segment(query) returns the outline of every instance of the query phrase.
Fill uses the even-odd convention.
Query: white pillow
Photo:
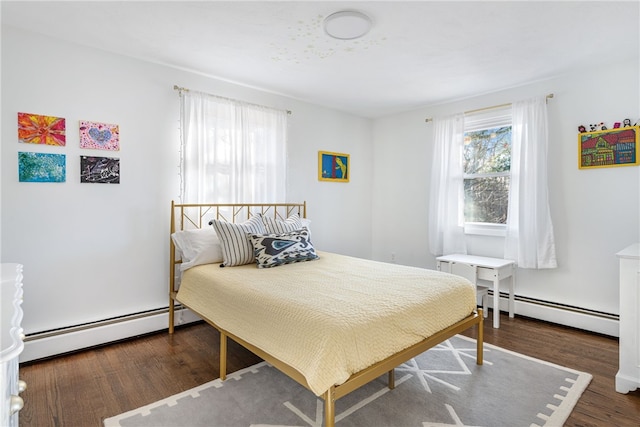
[[[214,230],[209,227],[204,229],[195,229],[179,231],[172,234],[171,237],[176,247],[182,254],[181,272],[198,265],[214,263],[221,263],[223,260],[222,249],[220,241]]]

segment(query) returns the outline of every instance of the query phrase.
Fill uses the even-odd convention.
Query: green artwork
[[[63,154],[55,154],[28,152],[18,152],[18,173],[20,182],[66,182],[66,156]]]

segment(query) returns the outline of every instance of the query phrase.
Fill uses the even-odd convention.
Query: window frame
[[[480,112],[465,116],[464,135],[470,132],[489,129],[499,127],[512,126],[512,117],[510,105],[502,107]],[[481,222],[470,222],[464,221],[464,233],[467,235],[477,235],[503,237],[506,236],[506,224],[489,223]],[[483,174],[467,174],[463,172],[463,179],[484,178],[502,176],[510,176],[509,184],[511,185],[511,171],[505,172],[498,172]],[[465,203],[463,199],[462,208],[464,212],[465,207]]]

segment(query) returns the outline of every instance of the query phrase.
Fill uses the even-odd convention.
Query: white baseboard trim
[[[41,334],[35,334],[26,338],[24,344],[24,349],[19,358],[20,363],[32,361],[62,354],[133,337],[162,330],[168,328],[168,313],[166,308],[163,313],[144,315],[138,315],[131,319],[123,318],[117,321],[111,321],[106,324],[81,328],[69,328],[68,332],[62,330],[55,333]],[[189,310],[176,308],[175,321],[176,325],[186,324],[201,320],[200,318]]]
[[[517,295],[514,310],[516,316],[520,315],[532,318],[588,331],[614,337],[619,337],[619,320],[610,316],[591,313],[585,310],[574,310],[560,306],[555,306],[533,302],[518,300]],[[500,304],[500,310],[508,314],[508,300],[506,295],[501,293]],[[489,306],[492,306],[492,299],[490,296],[489,301]]]

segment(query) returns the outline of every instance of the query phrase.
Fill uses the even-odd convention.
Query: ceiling
[[[513,87],[591,67],[605,66],[626,59],[640,58],[640,3],[636,1],[550,1],[446,1],[297,1],[163,1],[105,1],[61,2],[1,1],[2,23],[80,44],[183,69],[344,111],[360,116],[373,118]],[[358,9],[372,18],[373,27],[367,35],[357,40],[339,40],[328,37],[323,31],[323,19],[335,11]]]

